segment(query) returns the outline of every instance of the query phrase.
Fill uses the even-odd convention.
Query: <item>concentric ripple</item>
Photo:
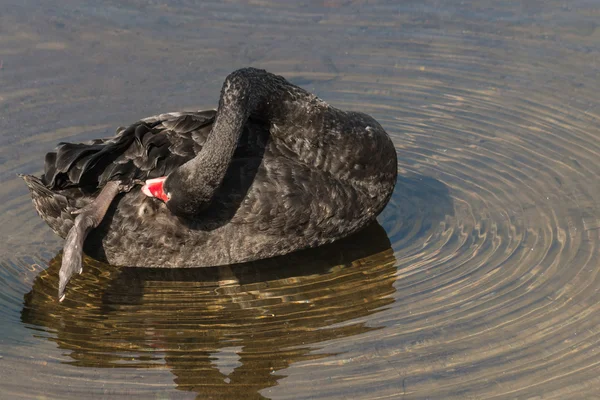
[[[311,2],[298,6],[267,2],[244,4],[204,2],[202,7],[184,2],[169,6],[146,6],[143,12],[115,5],[104,10],[78,2],[76,11],[64,10],[40,29],[48,30],[48,39],[31,30],[28,5],[14,5],[12,20],[0,15],[0,24],[19,34],[0,36],[0,54],[5,66],[0,72],[0,104],[10,117],[1,117],[0,188],[2,234],[0,268],[0,398],[87,398],[94,397],[182,398],[389,399],[450,398],[591,398],[600,386],[600,278],[600,121],[597,84],[600,49],[596,10],[582,1],[570,6],[553,2],[442,5],[417,2]],[[399,177],[393,198],[376,223],[359,234],[327,247],[255,263],[185,271],[117,268],[86,259],[83,274],[73,279],[66,302],[55,301],[61,244],[35,215],[25,188],[13,174],[40,171],[42,154],[58,142],[107,135],[113,127],[150,114],[190,104],[192,108],[213,107],[223,74],[247,63],[279,72],[340,108],[358,109],[374,115],[392,136],[399,157]],[[176,64],[182,70],[174,80],[168,78]],[[90,59],[86,50],[92,43],[99,48]],[[207,27],[197,22],[208,19],[214,23]],[[96,55],[110,54],[110,63]],[[198,91],[212,97],[198,100]],[[203,50],[200,64],[195,50]],[[12,69],[19,62],[28,68]],[[45,58],[43,67],[33,61]]]

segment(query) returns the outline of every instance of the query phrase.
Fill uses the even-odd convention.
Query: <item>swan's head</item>
[[[197,215],[204,208],[205,204],[202,204],[200,197],[198,193],[194,193],[190,187],[189,182],[183,182],[176,170],[175,172],[167,176],[147,180],[141,190],[146,196],[156,198],[164,202],[168,209],[174,214],[183,218],[188,218]]]

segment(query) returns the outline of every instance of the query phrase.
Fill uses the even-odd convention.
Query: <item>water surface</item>
[[[266,399],[591,398],[600,388],[600,264],[600,90],[600,10],[594,1],[463,2],[329,1],[282,2],[268,1],[191,2],[81,1],[46,2],[5,0],[0,22],[0,399],[52,398]],[[55,296],[62,241],[36,216],[25,186],[15,173],[41,173],[44,154],[58,143],[110,136],[116,127],[162,111],[213,108],[226,73],[243,66],[261,67],[283,75],[339,108],[362,110],[378,119],[394,139],[399,157],[399,177],[395,195],[376,223],[355,236],[327,247],[256,263],[185,271],[117,268],[86,259],[83,274],[71,282],[67,301],[57,304]]]

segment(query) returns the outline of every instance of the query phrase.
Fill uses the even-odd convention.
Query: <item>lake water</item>
[[[600,9],[595,1],[343,1],[163,1],[63,1],[3,0],[0,24],[0,399],[142,398],[147,399],[336,399],[592,398],[600,388]],[[380,121],[395,141],[399,159],[399,179],[393,198],[374,226],[332,246],[257,263],[186,271],[116,268],[86,259],[83,274],[72,279],[66,302],[58,303],[55,298],[62,243],[35,213],[26,188],[16,173],[41,173],[44,155],[60,141],[77,141],[113,135],[114,128],[160,112],[215,107],[223,77],[240,66],[261,67],[283,75],[337,107],[365,111]]]

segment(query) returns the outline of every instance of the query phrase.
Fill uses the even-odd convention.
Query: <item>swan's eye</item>
[[[170,192],[168,192],[166,193],[167,201],[171,199],[171,195]]]

